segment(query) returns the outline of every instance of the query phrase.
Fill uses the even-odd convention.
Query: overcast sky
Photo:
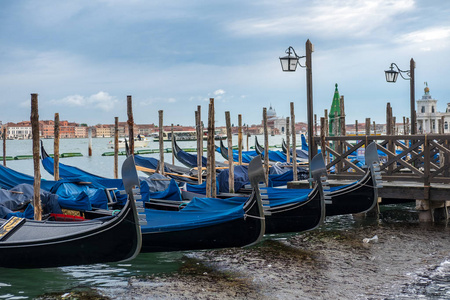
[[[408,70],[411,57],[416,60],[416,100],[423,95],[424,82],[428,82],[433,98],[438,99],[438,110],[443,111],[450,100],[450,1],[376,0],[267,1],[263,0],[190,1],[108,0],[65,1],[55,0],[5,0],[0,2],[0,119],[3,123],[30,120],[30,93],[39,93],[40,119],[53,119],[56,112],[60,113],[60,119],[90,124],[113,123],[116,116],[122,121],[126,120],[126,96],[132,94],[135,123],[158,123],[158,110],[164,110],[164,124],[194,125],[196,105],[202,105],[202,118],[206,121],[209,98],[215,98],[217,125],[225,125],[224,111],[231,111],[232,123],[237,124],[237,114],[242,114],[244,124],[261,123],[263,107],[273,106],[279,116],[289,117],[289,102],[295,102],[296,121],[306,121],[306,71],[300,68],[294,73],[282,73],[279,58],[289,46],[293,46],[298,55],[305,55],[305,43],[309,38],[314,45],[312,60],[314,111],[319,117],[331,106],[335,83],[339,84],[339,93],[345,97],[347,124],[370,117],[378,123],[385,123],[386,102],[390,102],[397,120],[409,115],[409,82],[399,78],[396,84],[386,83],[384,73],[393,61],[403,70]]]

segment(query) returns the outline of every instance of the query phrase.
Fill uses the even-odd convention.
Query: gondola
[[[104,217],[92,220],[75,222],[49,221],[37,221],[14,217],[8,220],[0,219],[0,266],[11,268],[43,268],[122,261],[134,258],[140,251],[142,239],[134,197],[129,192],[128,200],[123,208],[117,215]],[[127,170],[134,169],[133,159],[129,158],[124,162],[122,170],[125,182]]]
[[[177,143],[177,142],[174,136],[173,139],[173,145],[172,152],[175,157],[178,161],[184,165],[189,168],[198,168],[197,155],[192,154],[188,153],[180,148]],[[226,167],[229,165],[222,163],[216,161],[215,164],[216,167]],[[202,158],[202,167],[206,167],[207,165],[207,158],[203,157]]]
[[[300,149],[296,149],[296,155],[298,159],[308,160],[308,151]],[[287,145],[284,139],[282,139],[282,149],[283,153],[287,154]],[[290,150],[290,154],[292,155],[293,151],[292,147]]]
[[[194,199],[187,205],[183,211],[162,211],[147,207],[144,212],[146,221],[141,227],[143,240],[141,252],[157,252],[208,249],[231,247],[241,247],[256,243],[262,238],[265,228],[264,214],[257,185],[254,192],[250,195],[225,201],[221,199],[208,198],[207,204],[204,199]],[[257,170],[254,176],[258,181],[263,176],[262,167],[258,169],[254,166]],[[136,186],[140,182],[136,179]],[[179,190],[175,183],[175,189]]]
[[[269,205],[266,211],[266,234],[297,232],[301,232],[314,229],[323,223],[326,211],[323,188],[326,186],[326,170],[324,161],[322,155],[318,154],[311,160],[311,172],[316,186],[305,196],[285,198],[280,201],[274,200],[268,197]]]
[[[281,198],[267,197],[267,202],[264,206],[266,227],[265,233],[269,234],[293,232],[300,232],[314,229],[322,223],[325,216],[325,210],[324,197],[322,189],[326,173],[322,157],[319,155],[314,158],[314,166],[313,177],[316,184],[315,188],[307,194],[295,195],[295,190],[291,189],[289,190],[294,193],[285,198],[286,194]],[[167,210],[183,210],[184,202],[159,199],[150,199],[146,206],[156,209]],[[191,195],[187,192],[182,192],[182,197],[184,201],[189,202]],[[261,165],[261,159],[259,155],[251,162],[258,161]],[[252,177],[252,171],[249,166],[249,176]],[[229,197],[225,197],[224,201],[231,201]],[[280,191],[280,189],[272,189],[275,191]]]
[[[382,187],[381,175],[379,167],[380,163],[377,151],[376,144],[373,142],[366,147],[365,152],[365,160],[367,171],[363,178],[352,184],[336,188],[329,193],[329,199],[326,206],[327,216],[361,213],[369,211],[374,208],[378,200],[378,189]]]
[[[272,150],[268,150],[269,161],[285,163],[287,162],[287,158],[286,154],[281,151],[277,150],[276,151]],[[257,154],[264,156],[265,148],[260,145],[256,136],[255,137],[255,150]],[[297,158],[297,162],[300,163],[306,163],[307,161],[307,157],[305,158],[302,156],[298,157]]]
[[[242,154],[242,162],[245,163],[249,163],[254,157],[258,155],[255,151],[243,151]],[[219,149],[220,153],[224,159],[228,161],[228,151],[227,147],[224,146],[223,141],[224,140],[221,140]],[[236,152],[238,151],[233,151],[233,160],[236,162],[240,161],[239,160],[238,154]]]
[[[378,189],[382,187],[381,174],[379,170],[380,161],[377,152],[377,148],[375,143],[371,143],[366,147],[365,156],[367,171],[361,179],[353,183],[343,186],[334,187],[327,193],[326,208],[326,216],[333,216],[337,215],[361,213],[366,212],[374,208],[378,200]],[[289,193],[292,193],[291,197],[312,192],[308,189],[288,189],[283,192],[287,194],[285,197],[289,197]],[[271,189],[263,189],[263,192],[268,191],[270,199],[270,192],[274,191],[282,194],[278,197],[282,197],[283,190],[277,189]]]
[[[241,247],[255,244],[263,237],[265,230],[265,218],[257,182],[264,180],[264,174],[261,161],[255,160],[249,164],[249,171],[253,189],[252,194],[245,198],[220,199],[208,198],[194,198],[180,211],[151,210],[146,208],[147,224],[142,226],[143,244],[141,252],[153,252],[210,249],[230,247]]]

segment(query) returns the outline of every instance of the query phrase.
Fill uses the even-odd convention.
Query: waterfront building
[[[270,134],[284,134],[286,129],[286,119],[282,117],[278,117],[274,108],[273,109],[271,104],[269,108],[267,111],[267,123],[268,129]],[[264,125],[263,122],[260,124]]]
[[[443,125],[444,133],[450,133],[449,125],[450,121],[450,103],[447,103],[447,107],[445,112],[437,112],[437,100],[432,98],[429,87],[427,83],[425,83],[424,94],[420,100],[416,100],[416,104],[417,124],[418,133],[424,134],[431,133],[439,133],[439,125],[443,120]]]

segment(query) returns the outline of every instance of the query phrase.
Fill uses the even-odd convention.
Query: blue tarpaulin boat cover
[[[8,219],[12,216],[17,216],[19,217],[33,219],[34,215],[34,209],[30,203],[31,203],[34,196],[34,187],[29,184],[21,184],[9,190],[0,189],[0,218]],[[40,193],[40,198],[42,206],[42,210],[43,214],[54,213],[61,213],[61,209],[58,203],[58,196],[47,191],[41,190]],[[24,212],[17,211],[23,209],[25,208]]]
[[[67,165],[60,163],[59,164],[59,177],[62,178],[68,178],[75,177],[86,176],[97,179],[105,179],[104,177],[98,176],[80,169],[76,167]],[[47,157],[41,160],[41,161],[44,168],[49,174],[54,175],[54,161],[52,157]]]
[[[62,208],[72,209],[89,210],[93,207],[102,208],[107,208],[106,188],[116,188],[117,190],[110,192],[114,194],[118,202],[123,205],[126,203],[127,195],[121,195],[119,190],[124,190],[122,179],[107,179],[96,176],[84,175],[86,176],[71,177],[57,181],[41,180],[41,189],[55,194],[59,196],[58,200]],[[34,183],[34,177],[24,174],[0,165],[0,186],[6,189],[10,189],[20,184],[25,183],[32,186]],[[140,189],[143,201],[149,198],[149,188],[147,182],[141,181]],[[89,184],[80,184],[80,182],[86,182]]]
[[[179,211],[145,210],[147,221],[147,225],[141,225],[141,229],[143,233],[187,230],[201,227],[210,226],[238,219],[244,218],[245,213],[243,207],[247,198],[236,197],[227,199],[205,198],[193,198],[183,209]]]
[[[206,181],[203,181],[202,184],[198,185],[186,183],[186,190],[194,193],[206,195]],[[219,193],[219,185],[220,185],[216,177],[216,193]]]
[[[177,156],[178,160],[191,168],[197,167],[197,155],[188,153],[182,150],[181,150],[177,152]],[[207,160],[203,155],[202,157],[202,166],[205,167],[207,166]]]

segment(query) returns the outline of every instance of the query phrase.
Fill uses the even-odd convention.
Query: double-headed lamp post
[[[412,135],[416,134],[416,123],[415,100],[415,82],[414,77],[415,61],[411,57],[410,64],[410,70],[405,71],[400,69],[395,63],[391,63],[390,70],[385,70],[386,81],[389,82],[395,83],[397,79],[399,74],[402,78],[406,80],[410,80],[410,105],[411,133]],[[396,69],[398,70],[394,70],[394,66]],[[402,74],[406,74],[406,78],[404,75]]]
[[[307,105],[308,139],[309,149],[308,154],[309,164],[313,156],[315,155],[315,151],[313,135],[313,106],[312,83],[312,64],[311,55],[313,51],[313,46],[309,39],[306,42],[306,56],[298,56],[295,51],[293,47],[290,46],[286,51],[287,56],[280,57],[281,66],[283,71],[288,72],[292,72],[296,71],[297,65],[306,68],[307,98]],[[305,66],[302,66],[298,60],[302,58],[306,58]]]

